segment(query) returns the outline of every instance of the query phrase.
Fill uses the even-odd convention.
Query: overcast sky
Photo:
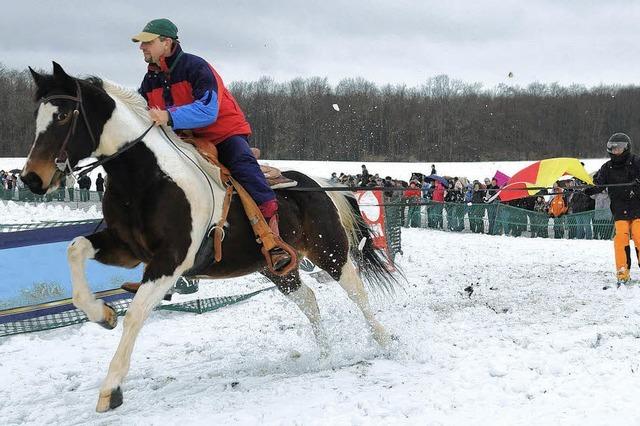
[[[638,84],[640,79],[640,1],[609,0],[555,1],[524,0],[518,1],[395,0],[349,1],[325,0],[276,1],[214,0],[179,1],[111,0],[106,2],[61,0],[45,1],[22,0],[5,2],[0,17],[0,61],[5,67],[23,69],[28,66],[51,70],[51,60],[56,60],[72,75],[98,75],[136,88],[146,69],[137,45],[130,41],[130,37],[141,30],[147,21],[159,17],[170,18],[178,27],[183,50],[205,57],[226,80],[255,80],[266,75],[280,81],[313,76],[328,77],[332,85],[346,77],[362,77],[380,84],[397,83],[418,86],[429,77],[442,74],[469,82],[481,82],[488,88],[500,83],[526,85],[534,81],[593,86],[601,83]]]

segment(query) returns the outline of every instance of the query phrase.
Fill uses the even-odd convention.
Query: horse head
[[[33,193],[42,194],[55,190],[60,184],[65,175],[71,172],[74,166],[81,160],[90,156],[98,148],[101,130],[115,107],[115,102],[102,90],[100,80],[94,78],[85,80],[78,79],[68,75],[59,64],[53,61],[53,74],[40,74],[29,67],[36,87],[35,100],[39,103],[35,114],[36,122],[35,139],[20,177]]]

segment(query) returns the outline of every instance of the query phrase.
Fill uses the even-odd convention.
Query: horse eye
[[[58,122],[62,122],[63,121],[67,118],[68,114],[66,113],[58,113],[54,115],[54,119],[58,121]]]

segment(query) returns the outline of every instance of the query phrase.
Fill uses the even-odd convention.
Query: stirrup
[[[279,272],[281,271],[291,263],[292,259],[290,255],[285,250],[280,247],[275,247],[268,251],[269,255],[270,255],[274,271]]]

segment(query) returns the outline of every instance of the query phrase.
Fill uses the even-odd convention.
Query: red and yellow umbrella
[[[534,195],[540,191],[540,189],[527,189],[538,187],[549,187],[562,176],[569,175],[579,179],[589,184],[593,184],[592,178],[587,172],[579,160],[575,158],[552,158],[538,161],[526,167],[513,175],[499,193],[499,197],[501,201],[508,201]]]

